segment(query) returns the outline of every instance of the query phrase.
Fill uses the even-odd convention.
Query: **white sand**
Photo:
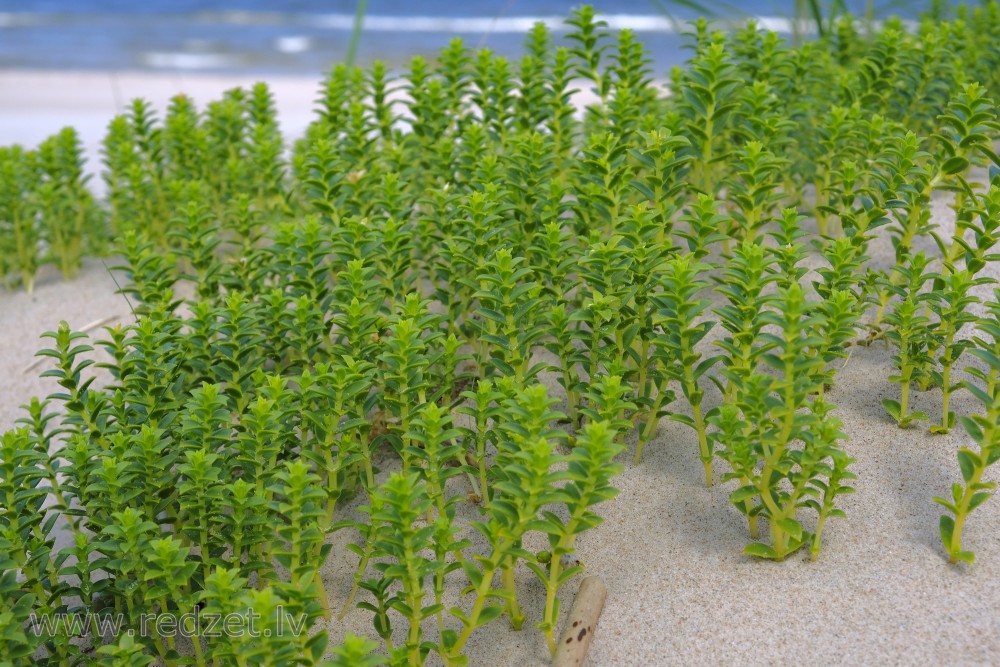
[[[849,518],[832,520],[824,531],[824,549],[816,563],[798,555],[783,563],[759,562],[739,555],[748,538],[743,517],[729,504],[725,487],[705,489],[693,431],[665,421],[639,467],[630,466],[616,481],[622,495],[601,509],[605,524],[581,536],[577,554],[589,573],[604,578],[610,593],[588,661],[591,666],[836,664],[851,665],[996,665],[1000,642],[1000,500],[991,500],[971,515],[963,543],[978,554],[975,568],[948,566],[938,535],[939,507],[930,501],[960,479],[954,452],[969,440],[960,426],[947,436],[930,436],[924,423],[906,431],[897,429],[881,406],[882,398],[898,397],[898,386],[887,382],[891,361],[884,345],[855,349],[829,395],[850,439],[846,446],[855,463],[857,493],[840,501]],[[53,383],[23,373],[40,345],[38,335],[65,319],[78,328],[105,316],[128,317],[128,307],[99,261],[89,261],[79,280],[67,283],[41,275],[34,295],[0,292],[0,378],[0,430],[13,425],[19,405],[31,396],[53,391]],[[473,665],[530,667],[548,663],[543,637],[529,625],[538,615],[541,597],[532,575],[522,567],[519,573],[523,605],[529,617],[528,629],[515,634],[500,619],[474,636],[467,649]],[[66,123],[106,123],[114,101],[52,112],[52,106],[65,103],[55,90],[43,91],[23,75],[0,75],[0,142],[12,140],[10,120],[19,116],[24,133],[42,123],[30,110],[46,108]],[[343,603],[354,561],[337,559],[338,546],[324,572],[334,606]],[[343,625],[329,625],[334,640],[344,632],[371,632],[367,614],[354,610]],[[940,414],[939,391],[914,395],[914,409]],[[977,408],[965,391],[953,396],[953,408],[960,416]],[[278,105],[307,120],[306,97]],[[12,101],[12,80],[34,91]],[[151,99],[165,100],[168,92],[147,82]],[[875,250],[883,261],[888,255],[888,244],[882,241]],[[576,583],[569,584],[563,610],[568,610]],[[209,90],[192,88],[186,77],[183,88],[197,95]],[[937,220],[945,221],[948,213],[936,206]],[[350,536],[343,532],[334,539],[340,545]],[[229,80],[218,84],[219,91],[234,84]],[[135,78],[136,89],[148,76]]]
[[[13,292],[0,288],[0,340],[3,346],[0,363],[0,432],[13,427],[15,420],[23,416],[18,407],[34,396],[43,397],[59,389],[52,378],[39,378],[40,373],[53,367],[51,362],[34,357],[38,350],[52,346],[51,339],[41,340],[42,333],[57,329],[60,321],[65,319],[73,330],[80,330],[106,318],[113,318],[106,326],[132,321],[130,308],[124,296],[117,294],[115,280],[123,280],[105,268],[114,264],[111,260],[87,259],[80,274],[75,280],[65,281],[55,267],[45,266],[38,273],[34,292],[30,295],[20,288]],[[99,326],[90,332],[92,337],[103,338],[103,329]]]

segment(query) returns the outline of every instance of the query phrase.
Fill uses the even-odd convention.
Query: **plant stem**
[[[821,512],[817,521],[817,525],[810,549],[810,560],[815,562],[821,549],[821,535],[827,516],[825,512]]]
[[[595,317],[591,334],[590,361],[588,376],[588,382],[594,382],[599,370],[600,356],[599,352],[601,339],[600,332],[600,324]]]
[[[331,606],[329,598],[319,570],[317,569],[314,576],[314,582],[317,588],[318,596],[322,610],[323,618],[329,620],[331,617]]]
[[[785,406],[784,425],[771,453],[767,458],[761,474],[759,490],[763,501],[770,511],[769,526],[772,538],[772,544],[779,560],[783,560],[788,551],[788,533],[778,525],[786,516],[786,510],[779,507],[772,495],[770,482],[774,468],[780,460],[789,443],[792,434],[796,409],[795,392],[795,358],[788,354],[785,361],[784,377],[785,383]],[[786,332],[786,336],[797,335],[796,332]],[[794,512],[795,503],[788,503]]]
[[[366,547],[365,552],[360,559],[353,578],[353,584],[350,592],[338,616],[338,620],[342,620],[350,610],[354,599],[358,590],[374,548],[374,539],[370,538],[365,541]]]
[[[694,376],[694,370],[686,364],[684,370],[687,395],[695,398],[691,399],[691,405],[694,425],[697,433],[701,460],[704,467],[707,487],[713,487],[712,455],[708,443],[706,427],[701,407],[701,401],[698,391],[697,381]],[[682,336],[682,346],[686,349],[690,349],[686,336]]]
[[[633,460],[633,465],[638,465],[641,461],[643,449],[645,445],[654,435],[659,423],[659,419],[658,415],[664,395],[661,390],[654,401],[651,410],[644,427],[639,437],[635,454]]]
[[[822,237],[826,236],[828,232],[827,215],[826,211],[820,208],[826,204],[826,192],[829,180],[829,175],[828,170],[824,170],[824,175],[821,183],[817,181],[815,199],[816,205],[815,216],[818,234]]]
[[[769,523],[773,546],[779,561],[783,560],[788,551],[788,533],[778,525],[778,522],[786,517],[782,514],[778,516],[772,516]]]
[[[519,630],[522,628],[525,618],[523,613],[520,608],[517,598],[514,574],[513,570],[514,564],[513,562],[503,567],[502,572],[502,579],[504,587],[510,596],[506,603],[507,609],[511,624],[514,630]]]
[[[872,323],[872,327],[877,327],[880,325],[885,313],[886,308],[891,297],[891,292],[887,289],[881,292],[879,298],[879,305]],[[895,276],[898,275],[894,273],[892,278],[890,278],[891,284],[895,284]]]
[[[949,417],[950,413],[951,377],[952,364],[950,361],[944,364],[942,371],[942,416],[941,431],[947,433],[950,428],[950,421]]]
[[[486,456],[486,424],[484,423],[480,427],[476,442],[478,470],[482,502],[485,505],[490,499],[488,483]]]
[[[637,385],[639,397],[643,399],[647,397],[648,384],[647,379],[648,370],[649,340],[642,339],[640,346],[640,352],[637,363],[638,369],[638,381]]]
[[[949,562],[953,564],[957,562],[957,554],[961,552],[961,538],[965,521],[969,511],[969,505],[975,493],[975,488],[980,482],[985,469],[982,467],[977,467],[965,489],[961,501],[956,509],[954,524],[951,538],[951,542],[948,546],[950,556]]]
[[[712,457],[708,444],[706,428],[699,400],[692,405],[693,417],[698,436],[701,458],[704,468],[707,487],[712,487],[714,482],[713,478]]]
[[[543,614],[543,621],[546,625],[544,632],[551,655],[555,655],[557,648],[555,636],[555,624],[557,620],[555,617],[555,610],[556,596],[558,588],[556,583],[561,573],[561,559],[558,555],[553,554],[550,566],[549,579],[546,583],[547,590],[545,608]]]
[[[899,425],[905,427],[909,424],[908,411],[908,407],[910,388],[910,379],[911,373],[909,367],[902,373],[901,394],[900,406]]]
[[[483,573],[483,577],[475,592],[476,596],[472,611],[468,617],[468,623],[457,638],[449,656],[449,660],[457,660],[461,652],[476,626],[487,600],[493,578],[500,565],[487,561],[487,566]],[[510,549],[508,543],[503,551]]]
[[[965,521],[969,511],[969,507],[975,495],[979,491],[982,477],[989,462],[990,450],[994,444],[995,436],[1000,420],[1000,407],[995,399],[993,405],[988,411],[986,416],[990,426],[986,429],[980,442],[979,458],[985,464],[981,466],[976,466],[968,482],[966,483],[962,498],[956,507],[954,524],[948,549],[950,557],[949,561],[953,564],[959,560],[957,556],[961,551],[961,539]]]
[[[200,667],[207,667],[207,663],[204,656],[200,642],[200,638],[197,633],[192,633],[191,640],[195,652],[196,664]]]

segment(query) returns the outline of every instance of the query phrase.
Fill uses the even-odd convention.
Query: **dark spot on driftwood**
[[[567,638],[566,643],[569,644],[572,642],[572,637],[568,637],[570,638]]]
[[[579,625],[579,621],[574,621],[574,623],[572,625],[574,628],[578,626]]]
[[[579,633],[577,637],[578,642],[579,641],[583,641],[582,640],[587,633],[588,629],[586,628],[582,628]]]

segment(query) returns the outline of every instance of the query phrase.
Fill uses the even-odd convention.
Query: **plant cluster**
[[[18,146],[0,147],[0,279],[8,289],[20,283],[28,292],[32,291],[37,271],[43,265],[54,264],[66,278],[72,278],[79,269],[84,256],[106,254],[110,243],[103,217],[94,198],[88,189],[80,140],[75,130],[68,127],[45,140],[34,150],[25,150]]]
[[[612,499],[627,434],[634,429],[636,463],[665,420],[688,431],[708,485],[725,481],[734,507],[747,517],[751,556],[781,560],[805,548],[815,558],[854,476],[830,390],[850,345],[884,337],[893,348],[901,399],[885,406],[903,427],[914,421],[907,399],[912,387],[942,391],[941,431],[960,421],[978,447],[958,453],[963,482],[956,485],[940,530],[951,559],[973,560],[961,542],[966,517],[993,489],[983,472],[999,458],[1000,315],[995,296],[986,319],[969,316],[997,237],[1000,196],[997,168],[1000,8],[994,1],[952,22],[924,21],[913,35],[894,22],[866,37],[845,22],[819,40],[793,49],[754,25],[728,36],[697,23],[690,65],[673,73],[669,96],[653,82],[645,50],[629,30],[612,35],[589,7],[573,14],[565,46],[537,25],[517,62],[453,41],[433,64],[418,56],[399,77],[384,68],[334,67],[321,89],[316,120],[286,159],[267,86],[231,91],[201,112],[178,96],[161,122],[141,100],[111,123],[105,145],[108,225],[116,232],[136,321],[107,329],[95,341],[65,325],[47,334],[46,356],[60,391],[25,405],[25,416],[0,445],[0,588],[0,653],[16,664],[328,664],[461,665],[471,634],[502,617],[516,630],[531,622],[555,649],[562,587],[582,568],[570,558],[582,533],[600,524],[599,504]],[[120,614],[133,629],[148,616],[255,613],[275,627],[292,613],[303,631],[258,638],[196,634],[187,643],[143,633],[81,643],[28,631],[29,618],[70,611]],[[370,615],[378,642],[352,637],[331,647],[322,623],[356,607]],[[355,567],[347,599],[334,599],[325,562],[348,557]],[[937,227],[926,211],[935,194],[954,205],[956,232]],[[983,415],[952,415],[948,396],[966,388],[983,403]],[[896,262],[886,271],[873,265],[870,246],[880,234],[892,238]],[[545,601],[524,605],[523,571],[539,578]],[[577,109],[577,86],[593,88],[593,103]],[[338,531],[348,531],[349,548],[334,548]],[[962,379],[963,359],[983,361]],[[55,547],[60,530],[73,538],[70,547]],[[920,253],[930,240],[941,256]]]

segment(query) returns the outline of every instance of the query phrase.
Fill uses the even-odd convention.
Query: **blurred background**
[[[415,54],[432,55],[454,35],[461,35],[469,45],[486,46],[504,55],[517,56],[524,33],[539,19],[559,30],[561,22],[578,3],[570,0],[370,0],[361,3],[339,0],[29,0],[0,0],[0,64],[1,68],[239,72],[277,74],[319,73],[348,58],[356,19],[362,17],[356,53],[359,64],[378,58],[396,66]],[[683,59],[678,21],[711,11],[722,23],[756,17],[767,27],[790,33],[794,17],[810,18],[849,11],[856,16],[897,14],[911,18],[945,3],[927,1],[859,0],[755,0],[727,2],[708,0],[592,0],[614,28],[629,27],[642,34],[660,71]]]
[[[549,24],[559,41],[564,20],[578,3],[571,0],[359,0],[0,0],[0,144],[18,143],[30,147],[68,124],[79,129],[92,172],[99,166],[101,140],[111,116],[124,111],[130,98],[144,97],[162,112],[173,95],[184,92],[201,105],[219,97],[224,90],[266,79],[275,94],[282,129],[290,139],[302,132],[312,117],[313,101],[322,76],[334,63],[351,61],[364,65],[378,58],[400,69],[413,54],[431,57],[454,36],[461,36],[469,47],[488,47],[501,54],[516,58],[528,29],[538,20]],[[764,27],[798,39],[817,34],[835,17],[848,11],[868,21],[896,13],[912,21],[926,12],[948,13],[946,0],[757,0],[722,2],[711,0],[592,0],[612,29],[632,28],[647,45],[654,63],[654,75],[661,78],[685,59],[685,21],[710,13],[720,27],[735,27],[754,17]]]

